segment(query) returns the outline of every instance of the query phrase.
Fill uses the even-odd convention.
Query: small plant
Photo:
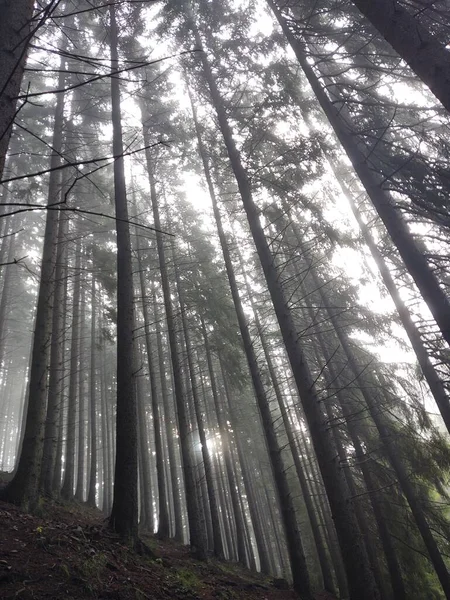
[[[176,571],[173,576],[173,582],[177,585],[178,591],[185,595],[197,595],[201,589],[203,584],[201,580],[197,576],[197,575],[187,568],[183,568]]]

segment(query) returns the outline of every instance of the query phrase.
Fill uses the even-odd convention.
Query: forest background
[[[450,61],[448,48],[449,14],[445,1],[261,0],[69,1],[0,0],[0,175],[1,179],[0,416],[0,469],[15,472],[1,497],[32,510],[42,497],[82,502],[101,508],[122,540],[142,551],[139,530],[188,543],[199,560],[214,555],[290,581],[303,600],[322,589],[351,600],[450,598],[448,481],[450,462],[448,235]]]

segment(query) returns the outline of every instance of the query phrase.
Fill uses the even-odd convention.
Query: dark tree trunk
[[[91,333],[90,340],[91,344],[90,353],[90,391],[89,395],[90,417],[90,435],[91,443],[90,466],[90,472],[87,501],[89,505],[95,507],[96,503],[97,463],[98,458],[97,445],[98,441],[97,432],[97,390],[96,385],[97,381],[96,360],[96,294],[95,275],[93,270],[91,282]]]
[[[141,257],[139,237],[137,237],[140,288],[142,299],[142,304],[148,368],[149,374],[155,444],[156,460],[156,467],[158,490],[158,535],[161,539],[169,537],[169,518],[167,502],[166,487],[164,475],[164,464],[163,445],[160,412],[163,408],[160,401],[156,381],[156,371],[154,361],[154,354],[151,340],[150,321],[143,264]]]
[[[241,254],[239,254],[241,269],[244,275],[247,293],[254,315],[256,326],[263,350],[268,369],[278,403],[297,475],[299,481],[311,528],[316,549],[323,580],[324,589],[335,595],[336,593],[331,567],[326,552],[325,545],[319,527],[317,517],[311,496],[308,488],[307,481],[300,458],[280,387],[267,340],[256,308],[253,299],[252,292],[245,274],[245,269]]]
[[[64,281],[63,292],[62,322],[61,329],[62,336],[61,345],[62,354],[61,359],[61,369],[59,375],[59,390],[58,395],[60,403],[58,420],[54,467],[52,479],[52,495],[59,496],[61,488],[63,465],[64,434],[66,419],[66,411],[67,407],[65,390],[67,386],[65,382],[66,372],[66,351],[67,329],[68,287],[68,279],[67,248],[65,251],[65,262],[63,272],[63,279]]]
[[[442,381],[436,371],[432,363],[415,324],[411,317],[408,309],[401,297],[398,289],[386,263],[373,238],[368,227],[364,222],[358,209],[349,191],[347,194],[351,208],[360,228],[364,239],[370,251],[379,271],[385,285],[388,290],[395,305],[402,324],[407,334],[425,378],[438,407],[449,434],[450,432],[450,402]]]
[[[365,549],[359,531],[346,484],[334,450],[330,434],[315,389],[314,381],[312,377],[301,346],[299,336],[279,279],[277,270],[259,218],[259,212],[254,202],[249,178],[242,164],[239,152],[234,141],[223,102],[205,52],[200,54],[204,73],[239,190],[247,217],[250,229],[265,276],[300,397],[324,481],[334,520],[345,566],[352,600],[373,600],[379,597]],[[288,541],[293,571],[295,589],[306,598],[311,597],[303,551],[298,547],[299,541],[297,528],[292,522],[286,529],[289,536]],[[269,442],[269,450],[272,459],[279,461],[279,451]],[[191,26],[197,46],[202,47],[200,36],[191,19]],[[284,523],[288,523],[294,516],[283,510]],[[281,495],[283,503],[290,498],[289,490],[285,489]],[[271,421],[270,410],[267,404],[267,419],[263,417],[264,427],[268,427],[267,420]],[[295,544],[291,538],[295,533],[297,538]],[[281,478],[277,483],[277,487],[282,486]],[[273,475],[280,477],[276,470]],[[247,352],[247,342],[243,341]],[[254,352],[250,339],[251,352]],[[285,478],[284,470],[281,477]]]
[[[67,425],[66,446],[64,469],[64,480],[60,496],[66,500],[71,500],[74,495],[75,469],[76,429],[77,393],[77,389],[79,365],[78,363],[79,357],[80,317],[80,303],[81,291],[80,268],[81,263],[80,248],[80,240],[77,239],[75,250],[75,260],[73,301],[72,320],[72,333],[70,355],[70,360]]]
[[[75,492],[75,499],[80,502],[84,502],[86,474],[86,406],[85,383],[86,368],[85,357],[85,340],[86,326],[85,319],[86,313],[84,280],[81,280],[80,311],[79,357],[79,366],[78,375],[79,379],[78,388],[78,437],[77,460],[77,472]],[[82,250],[83,259],[82,262],[82,270],[84,270],[84,254]]]
[[[1,42],[0,49],[0,181],[2,177],[12,126],[16,112],[17,96],[19,95],[28,46],[31,38],[31,30],[34,0],[0,0],[0,38]]]
[[[450,346],[450,303],[425,257],[419,248],[389,193],[382,189],[382,179],[376,175],[369,166],[365,157],[353,139],[351,125],[347,116],[345,123],[338,110],[331,102],[308,60],[303,43],[291,32],[284,18],[278,9],[274,0],[267,0],[278,20],[324,112],[336,134],[383,223],[409,272],[440,329],[445,340]]]
[[[6,488],[4,496],[8,501],[26,506],[35,500],[38,490],[44,441],[45,418],[47,403],[47,383],[51,341],[52,317],[55,281],[54,276],[57,234],[58,212],[50,209],[46,214],[44,242],[32,351],[26,406],[25,424],[20,455],[14,478]],[[54,170],[60,163],[60,154],[62,146],[63,128],[64,94],[58,94],[55,112],[52,146],[53,150],[51,157],[48,193],[48,205],[58,201],[60,190],[60,172]],[[11,15],[16,11],[12,6],[27,4],[20,0],[16,2],[7,2],[5,8]],[[1,32],[4,22],[2,14],[0,29],[1,40],[11,36],[11,31]],[[11,21],[11,26],[23,26],[26,21]],[[14,64],[18,70],[9,72],[20,73],[16,56]],[[0,129],[3,115],[0,104]],[[62,72],[59,81],[64,84],[64,76]],[[21,40],[27,37],[23,31],[20,35]],[[16,39],[23,51],[23,43]],[[4,129],[4,136],[8,137]],[[5,97],[0,95],[0,100]]]
[[[308,572],[304,555],[302,543],[291,495],[279,446],[274,427],[270,408],[261,379],[254,348],[249,332],[245,315],[240,297],[228,246],[224,231],[204,146],[202,140],[201,133],[194,106],[192,105],[200,155],[202,159],[205,175],[211,200],[231,292],[236,312],[243,343],[267,442],[271,464],[283,513],[284,530],[287,537],[295,590],[306,600],[312,598]],[[203,63],[205,73],[211,90],[216,90],[214,102],[222,105],[209,64],[205,56]],[[196,42],[201,48],[201,40],[194,24],[191,20],[191,26],[196,35]],[[224,111],[222,116],[226,119]]]
[[[355,5],[368,19],[384,38],[440,101],[446,109],[450,112],[450,53],[446,46],[447,40],[440,40],[427,29],[413,14],[403,7],[395,0],[352,0]]]
[[[380,400],[372,396],[371,388],[363,383],[361,387],[361,392],[386,450],[387,455],[397,476],[402,490],[407,500],[421,536],[430,556],[431,561],[444,591],[446,598],[450,599],[450,575],[432,533],[414,488],[409,479],[404,465],[398,455],[393,442],[393,436],[388,423],[380,407]],[[311,270],[318,291],[322,298],[323,303],[347,359],[354,378],[358,381],[360,374],[365,370],[360,368],[355,357],[345,330],[338,322],[335,309],[332,308],[332,303],[328,302],[323,293],[323,287],[312,269]]]
[[[184,292],[177,267],[174,247],[172,244],[172,255],[174,264],[176,283],[180,307],[182,325],[186,346],[187,359],[196,421],[197,422],[206,481],[207,496],[211,513],[212,543],[213,554],[220,559],[224,559],[224,553],[222,539],[220,529],[220,519],[216,491],[214,485],[214,476],[210,452],[208,448],[205,430],[206,424],[200,401],[198,390],[198,379],[194,362],[193,347],[186,313],[187,309],[184,298]]]
[[[153,288],[152,293],[154,321],[156,324],[156,335],[161,389],[165,418],[165,425],[169,462],[170,475],[172,488],[174,515],[174,538],[178,541],[183,542],[183,524],[181,498],[181,473],[179,479],[178,475],[179,469],[177,457],[176,434],[175,436],[176,422],[171,422],[171,414],[165,369],[161,327],[155,291]]]
[[[137,383],[138,417],[139,449],[140,475],[141,503],[140,501],[141,511],[140,526],[144,531],[148,531],[153,534],[154,530],[153,501],[152,486],[150,466],[149,433],[148,420],[146,411],[145,400],[146,394],[144,388],[143,375],[138,375],[136,379]],[[136,371],[140,370],[141,365],[136,363]],[[139,357],[142,355],[136,353]]]
[[[175,398],[185,483],[186,500],[188,516],[190,543],[194,553],[199,559],[206,559],[206,541],[204,537],[201,519],[201,509],[198,503],[196,493],[195,468],[192,462],[192,455],[190,445],[189,419],[186,410],[186,401],[182,381],[182,374],[172,303],[163,239],[161,232],[156,234],[159,263],[164,299],[170,350],[173,372],[173,377],[175,392]],[[151,191],[151,200],[155,227],[157,231],[161,231],[159,208],[150,149],[147,148],[146,153],[148,173]],[[149,135],[145,125],[143,131],[145,146],[150,146]],[[145,105],[142,109],[144,115]]]
[[[134,348],[133,332],[134,324],[134,310],[132,260],[124,166],[119,81],[117,77],[111,77],[111,88],[113,139],[113,153],[116,158],[114,165],[114,181],[117,245],[117,403],[116,452],[113,505],[109,524],[129,545],[136,545],[138,540],[138,469],[137,446],[137,408],[134,370],[133,366]],[[116,19],[115,6],[110,4],[110,35],[111,67],[112,71],[118,70],[118,35]]]
[[[211,350],[204,320],[205,319],[201,318],[201,328],[206,354],[212,393],[222,442],[225,465],[236,527],[236,536],[238,560],[245,565],[245,541],[243,535],[243,515],[240,509],[237,488],[237,483],[234,476],[230,448],[230,440],[225,418],[221,409],[214,370],[212,360]]]
[[[50,359],[48,397],[41,476],[41,490],[48,496],[52,496],[55,491],[59,492],[59,485],[57,491],[53,486],[53,478],[55,469],[56,455],[60,432],[58,432],[63,401],[63,367],[65,332],[63,326],[65,319],[64,309],[66,284],[62,276],[68,273],[64,265],[67,258],[65,237],[67,232],[68,220],[62,211],[59,216],[58,242],[57,249],[55,275],[55,288]]]

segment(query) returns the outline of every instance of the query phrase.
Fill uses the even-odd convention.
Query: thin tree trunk
[[[220,530],[220,520],[216,492],[214,487],[212,463],[209,448],[208,450],[205,428],[206,424],[200,402],[198,391],[198,379],[194,362],[193,349],[187,317],[186,313],[187,309],[184,298],[184,293],[180,279],[174,248],[172,244],[172,255],[174,264],[176,284],[180,306],[182,326],[186,345],[187,359],[190,377],[195,416],[197,422],[206,481],[207,494],[211,516],[212,537],[213,541],[212,547],[214,555],[220,559],[224,559],[224,553],[222,540]]]
[[[85,297],[84,280],[81,281],[80,308],[79,359],[79,366],[78,375],[79,379],[78,388],[78,433],[77,472],[75,492],[75,499],[80,502],[84,502],[84,498],[86,475],[86,406],[85,383],[85,338],[86,328],[85,318],[86,312]],[[82,262],[84,270],[84,258]],[[80,252],[84,255],[83,251]]]
[[[237,483],[234,476],[233,468],[230,450],[230,440],[227,426],[220,404],[215,375],[212,360],[211,349],[204,319],[201,316],[201,329],[205,348],[212,394],[222,442],[223,452],[231,499],[236,527],[236,536],[238,560],[244,565],[245,559],[245,541],[243,535],[243,514],[241,513],[237,491]]]
[[[172,304],[166,261],[164,243],[161,232],[156,234],[159,263],[164,299],[172,365],[179,433],[184,475],[189,528],[190,543],[194,553],[199,559],[206,559],[206,541],[204,537],[201,519],[201,514],[196,495],[196,483],[191,451],[189,444],[189,433],[188,416],[186,412],[186,404],[181,375],[181,368]],[[147,128],[143,125],[144,144],[147,148],[146,153],[147,167],[151,191],[151,198],[155,229],[159,232],[161,228],[159,209],[154,177],[149,137]],[[144,116],[145,107],[141,108]]]
[[[370,251],[379,271],[385,285],[388,290],[395,305],[402,324],[407,334],[425,378],[449,433],[450,433],[450,403],[442,381],[439,377],[431,361],[415,324],[412,319],[409,311],[401,297],[397,287],[386,263],[373,238],[367,225],[365,224],[350,192],[343,187],[350,204],[353,213],[357,221],[365,241]],[[343,186],[342,181],[339,185]]]
[[[96,385],[97,381],[96,360],[96,283],[94,269],[91,276],[91,329],[90,368],[90,391],[89,395],[90,415],[90,432],[91,444],[90,467],[90,473],[87,502],[91,506],[96,507],[96,491],[98,462],[97,442],[98,444],[97,427],[97,392]]]
[[[388,424],[379,406],[379,401],[373,398],[369,389],[363,384],[361,388],[361,392],[386,450],[387,455],[398,478],[402,490],[407,500],[416,523],[447,599],[450,599],[450,575],[448,571],[425,516],[416,493],[409,479],[404,466],[399,457],[392,440],[392,435]],[[316,287],[344,352],[353,375],[357,380],[362,371],[358,365],[346,333],[337,320],[336,313],[324,296],[323,288],[312,267],[311,271]]]
[[[174,513],[174,539],[182,543],[183,539],[183,524],[181,498],[181,480],[178,476],[179,466],[178,466],[176,446],[176,439],[174,430],[177,426],[175,422],[171,424],[171,412],[165,372],[164,356],[161,327],[155,291],[153,287],[152,293],[154,321],[156,325],[156,335],[161,389],[165,418],[166,435],[169,459],[169,465],[172,488]]]
[[[153,504],[152,497],[153,498],[150,468],[149,439],[148,422],[145,404],[145,394],[142,375],[138,375],[136,379],[137,383],[138,415],[139,451],[141,488],[142,492],[141,497],[141,516],[140,525],[143,530],[149,530],[153,535],[154,529]],[[140,370],[140,365],[136,364],[136,370]]]
[[[58,428],[63,401],[63,365],[65,334],[63,326],[65,320],[64,309],[65,300],[64,295],[66,284],[63,278],[67,271],[64,264],[67,258],[65,237],[67,232],[68,220],[62,211],[59,216],[58,235],[55,275],[55,288],[52,330],[52,340],[51,345],[47,413],[45,428],[43,456],[41,474],[41,490],[48,496],[52,496],[54,491],[53,482],[58,441]]]
[[[169,519],[164,471],[164,462],[163,447],[160,412],[163,408],[158,400],[158,391],[156,383],[156,373],[153,350],[151,341],[150,320],[147,301],[146,286],[139,239],[139,234],[137,238],[139,277],[140,279],[140,289],[142,300],[142,308],[144,320],[144,325],[147,359],[149,374],[153,421],[153,426],[155,439],[156,467],[158,491],[158,537],[165,538],[169,537]]]
[[[64,439],[64,435],[66,419],[66,392],[67,386],[65,382],[66,374],[66,364],[65,366],[67,333],[66,331],[68,302],[68,277],[67,250],[65,250],[65,258],[62,276],[64,281],[63,290],[63,298],[62,317],[61,332],[62,336],[61,345],[61,369],[59,375],[59,390],[57,395],[60,403],[55,454],[54,467],[52,478],[52,495],[59,496],[61,488],[63,464]]]
[[[324,541],[321,535],[313,502],[308,489],[307,482],[294,437],[275,369],[269,349],[267,340],[254,303],[251,289],[246,276],[242,256],[239,252],[239,257],[242,271],[244,275],[247,293],[254,316],[256,326],[275,393],[292,455],[296,471],[298,477],[310,524],[322,575],[324,588],[331,593],[336,594],[331,568],[325,549]]]
[[[70,369],[68,399],[67,429],[66,442],[66,450],[64,466],[64,480],[60,496],[66,500],[71,500],[74,495],[75,469],[76,429],[77,391],[79,364],[80,310],[81,284],[80,267],[81,263],[80,246],[80,238],[76,240],[75,255],[74,286],[73,297],[72,324],[72,333],[70,355]]]

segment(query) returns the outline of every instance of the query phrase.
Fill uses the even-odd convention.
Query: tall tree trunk
[[[165,253],[164,242],[161,232],[161,226],[157,194],[153,168],[148,130],[145,126],[145,106],[142,106],[144,143],[147,148],[146,153],[147,167],[151,191],[151,200],[155,227],[157,231],[156,236],[159,262],[164,299],[170,350],[172,364],[175,393],[175,398],[185,483],[186,498],[189,527],[190,544],[195,555],[201,559],[206,559],[206,541],[204,537],[201,519],[201,510],[197,500],[196,491],[195,468],[192,462],[192,453],[190,447],[189,419],[186,410],[186,402],[183,388],[178,343],[176,336],[176,332]]]
[[[244,276],[248,298],[254,315],[256,327],[260,339],[270,376],[278,403],[297,475],[308,515],[322,575],[324,588],[331,593],[336,594],[331,568],[326,551],[324,542],[319,527],[317,517],[311,496],[308,488],[307,481],[300,458],[282,394],[275,369],[270,352],[268,342],[259,317],[253,298],[252,292],[245,271],[242,256],[239,252],[239,257],[242,271]]]
[[[415,324],[407,307],[401,297],[398,289],[386,263],[373,238],[370,232],[369,227],[365,224],[350,192],[343,187],[350,204],[353,213],[357,221],[365,241],[370,251],[379,271],[385,285],[388,290],[395,305],[402,324],[407,334],[420,366],[423,374],[425,378],[449,433],[450,433],[450,402],[442,381],[436,371],[432,363]]]
[[[295,589],[305,600],[313,598],[301,539],[291,495],[279,446],[274,427],[270,408],[261,379],[254,348],[250,335],[237,284],[236,279],[217,201],[199,125],[194,105],[192,104],[194,123],[196,128],[199,152],[202,159],[205,175],[211,200],[229,283],[249,368],[267,443],[272,468],[282,509],[284,530],[288,544]],[[215,87],[215,82],[209,64],[205,58],[204,69],[209,85]],[[196,42],[201,48],[201,40],[193,22],[191,26],[196,34]]]
[[[77,391],[79,363],[80,313],[81,281],[80,269],[81,263],[80,247],[81,243],[79,237],[76,242],[75,251],[74,289],[73,294],[72,327],[72,336],[71,340],[68,403],[66,446],[66,450],[64,466],[64,480],[60,496],[66,500],[71,500],[74,495],[75,472],[76,426],[77,396]]]
[[[98,441],[97,432],[97,390],[96,385],[97,381],[96,360],[96,355],[97,351],[96,344],[96,287],[95,274],[93,269],[91,277],[91,332],[90,341],[91,345],[90,352],[90,391],[89,395],[90,417],[90,435],[91,443],[90,466],[90,472],[87,501],[90,506],[96,507],[96,495],[97,473],[98,467],[97,463],[98,459],[97,445]]]
[[[160,381],[165,418],[165,425],[169,462],[170,475],[172,487],[174,515],[174,539],[182,543],[183,539],[183,525],[181,495],[181,478],[178,477],[179,465],[178,466],[175,429],[177,428],[176,422],[171,423],[171,412],[165,370],[163,345],[161,328],[155,290],[153,286],[152,293],[153,311],[156,333]]]
[[[12,127],[16,111],[17,96],[19,95],[26,57],[27,48],[30,42],[34,0],[0,0],[0,38],[2,42],[0,46],[0,181],[2,177]]]
[[[286,21],[278,9],[274,0],[267,0],[279,22],[324,112],[344,149],[375,208],[386,228],[403,261],[440,329],[445,340],[450,346],[450,303],[425,257],[419,248],[389,193],[382,189],[382,179],[373,172],[370,168],[365,157],[354,140],[348,117],[345,122],[341,117],[338,108],[331,103],[312,67],[308,61],[303,42],[296,38],[289,28]]]
[[[47,382],[51,342],[52,315],[54,298],[56,242],[57,238],[58,210],[46,210],[46,217],[43,252],[36,314],[28,388],[26,405],[27,409],[20,456],[14,477],[4,492],[5,500],[26,506],[34,501],[38,491],[44,440],[45,417],[47,402]],[[57,94],[53,133],[48,194],[48,206],[58,201],[60,190],[60,172],[55,169],[60,165],[63,134],[63,118],[65,94]],[[4,7],[12,17],[15,10],[13,6],[29,5],[20,0],[16,2],[9,2]],[[17,55],[14,59],[15,70],[11,67],[9,74],[20,73]],[[20,32],[20,40],[15,39],[22,51],[24,47],[22,39],[27,37],[25,32]],[[23,19],[10,23],[19,29],[27,23]],[[58,82],[64,87],[64,73],[62,68]],[[3,39],[11,37],[11,31],[3,31]],[[7,137],[5,128],[2,133]],[[6,21],[2,20],[2,26]]]
[[[361,392],[386,450],[387,455],[397,476],[402,490],[407,500],[421,536],[430,556],[431,561],[444,591],[446,598],[450,599],[450,575],[437,545],[418,498],[413,486],[409,480],[405,467],[400,459],[393,443],[392,433],[379,405],[379,400],[373,397],[370,388],[362,383]],[[347,359],[354,378],[358,380],[360,375],[363,371],[357,363],[345,330],[339,324],[336,312],[331,303],[325,297],[321,283],[312,266],[310,271],[313,276],[317,290],[321,297],[324,306]]]
[[[136,378],[137,383],[138,415],[139,450],[140,472],[141,505],[141,513],[140,526],[144,531],[148,531],[153,534],[154,530],[153,501],[153,488],[151,479],[150,462],[149,437],[149,430],[145,402],[146,393],[144,387],[143,375],[139,374]],[[136,371],[140,371],[140,364],[136,364]],[[141,354],[136,351],[141,363]]]
[[[352,0],[353,4],[359,9],[384,38],[439,100],[448,111],[450,111],[450,53],[446,46],[447,40],[440,40],[434,35],[410,12],[396,0]]]
[[[64,294],[66,286],[63,276],[68,274],[64,264],[67,258],[65,237],[67,232],[68,221],[63,211],[59,216],[57,251],[56,258],[54,304],[52,319],[52,336],[50,356],[50,364],[48,396],[41,475],[41,490],[48,496],[52,496],[55,490],[53,485],[58,439],[58,430],[63,400],[63,365],[65,334],[62,323],[65,321],[64,310],[65,301]]]
[[[237,483],[234,476],[233,468],[230,449],[230,439],[225,418],[221,409],[212,359],[211,349],[204,319],[201,316],[201,329],[206,353],[211,389],[221,437],[225,464],[231,499],[236,527],[236,536],[238,560],[245,565],[245,541],[243,535],[244,524],[243,521],[243,515],[240,509],[237,488]]]
[[[180,307],[182,326],[186,345],[187,359],[190,377],[195,416],[197,422],[206,481],[207,495],[209,503],[209,508],[211,512],[211,521],[213,544],[213,554],[220,559],[224,559],[224,553],[222,539],[220,529],[220,519],[216,493],[214,485],[213,471],[211,457],[207,442],[205,430],[206,423],[200,403],[198,388],[198,379],[194,362],[193,349],[189,326],[187,322],[187,309],[184,298],[184,293],[177,266],[174,246],[172,243],[172,256],[174,264],[176,284]]]
[[[225,107],[205,52],[201,52],[200,58],[220,127],[245,210],[251,232],[265,276],[303,407],[324,481],[335,523],[349,584],[351,600],[373,600],[378,598],[378,594],[364,546],[359,531],[346,484],[334,450],[332,442],[315,388],[314,382],[304,355],[297,330],[280,282],[272,254],[259,219],[259,213],[253,199],[250,181],[241,161],[240,155],[233,138]],[[297,529],[293,525],[287,528],[288,542],[293,569],[295,589],[306,598],[311,597],[303,551],[299,555],[298,543],[288,540]],[[202,47],[201,38],[192,19],[189,20],[197,46]],[[269,450],[274,460],[279,461],[279,452],[269,444]],[[288,489],[282,494],[283,502],[290,497]],[[282,509],[285,521],[293,518]],[[270,409],[267,404],[268,419],[271,423]],[[263,418],[265,429],[267,421]],[[253,348],[249,340],[252,353]]]
[[[78,388],[78,437],[77,460],[77,472],[75,492],[75,499],[80,502],[84,502],[86,474],[86,405],[85,382],[86,369],[85,356],[85,342],[86,324],[85,319],[86,311],[84,279],[80,283],[81,287],[80,302],[79,357],[79,366],[78,375],[79,379]],[[84,270],[84,258],[82,260],[82,270]],[[84,257],[84,253],[82,249],[82,256]]]
[[[63,465],[64,435],[66,419],[66,385],[65,381],[66,369],[66,352],[67,330],[68,288],[68,278],[67,249],[65,249],[65,258],[63,272],[63,281],[64,279],[63,294],[62,321],[61,330],[62,335],[61,346],[62,353],[61,360],[61,368],[59,376],[59,390],[58,395],[60,403],[55,454],[54,467],[52,479],[52,495],[59,496],[61,488]]]
[[[156,460],[156,467],[158,490],[158,535],[161,539],[169,537],[169,519],[164,469],[163,441],[162,436],[160,412],[163,408],[160,404],[158,391],[156,381],[156,371],[154,361],[154,353],[151,340],[150,321],[148,306],[148,298],[146,292],[146,285],[139,238],[139,234],[137,237],[138,261],[140,284],[140,289],[142,300],[142,308],[144,320],[144,325],[147,359],[149,374],[155,444]]]
[[[136,545],[138,541],[138,468],[137,445],[137,405],[135,383],[135,375],[133,366],[134,348],[133,332],[134,324],[134,309],[132,259],[123,153],[122,127],[121,116],[119,78],[112,76],[111,81],[111,89],[114,167],[114,191],[117,243],[117,388],[116,455],[114,479],[114,494],[110,525],[129,545]],[[111,70],[115,71],[119,68],[118,53],[118,34],[115,5],[109,5],[110,23]]]

